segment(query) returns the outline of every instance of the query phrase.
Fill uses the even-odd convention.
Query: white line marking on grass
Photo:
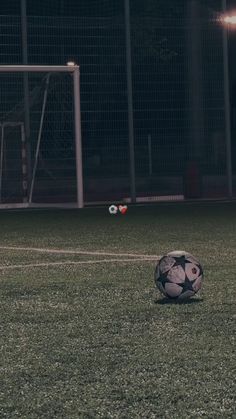
[[[45,253],[66,254],[75,254],[88,255],[101,256],[99,255],[106,256],[126,257],[143,258],[160,258],[160,256],[156,255],[150,255],[130,253],[121,253],[99,252],[89,251],[75,250],[51,249],[47,248],[21,247],[13,246],[0,246],[0,250],[6,250],[25,251],[38,252]]]
[[[30,264],[8,265],[0,265],[0,270],[13,269],[31,268],[44,267],[58,266],[69,265],[78,265],[87,264],[108,263],[120,263],[135,262],[154,261],[154,257],[152,260],[149,256],[149,258],[127,259],[106,259],[100,260],[78,261],[74,261],[52,262],[44,263]],[[156,262],[156,257],[155,260]]]

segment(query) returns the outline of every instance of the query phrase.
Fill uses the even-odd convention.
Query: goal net
[[[0,116],[0,207],[59,205],[83,207],[83,190],[82,165],[80,102],[79,75],[79,67],[72,64],[65,66],[0,66],[1,99]]]

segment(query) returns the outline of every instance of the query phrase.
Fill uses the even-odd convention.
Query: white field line
[[[148,259],[148,258],[152,259],[154,258],[158,259],[161,257],[157,255],[138,254],[132,253],[121,253],[99,252],[89,251],[75,250],[51,249],[47,248],[21,247],[13,246],[0,246],[0,250],[6,250],[25,251],[36,252],[58,254],[79,254],[83,255],[106,256],[124,257],[143,258]]]
[[[52,262],[45,263],[29,264],[7,265],[0,265],[0,270],[13,269],[31,268],[44,267],[58,266],[69,265],[78,265],[87,264],[108,263],[118,263],[137,262],[152,261],[157,260],[157,257],[153,258],[147,257],[149,258],[128,259],[106,259],[100,260],[78,261],[74,261]]]

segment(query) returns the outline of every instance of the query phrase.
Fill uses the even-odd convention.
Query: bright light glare
[[[225,16],[224,19],[223,19],[225,23],[229,24],[236,25],[236,15],[232,15],[234,16]]]

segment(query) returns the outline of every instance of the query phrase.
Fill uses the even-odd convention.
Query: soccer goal
[[[0,107],[0,208],[47,206],[61,206],[82,208],[84,204],[83,195],[83,182],[80,103],[80,78],[79,67],[73,63],[63,66],[4,65],[0,66],[1,100]]]

